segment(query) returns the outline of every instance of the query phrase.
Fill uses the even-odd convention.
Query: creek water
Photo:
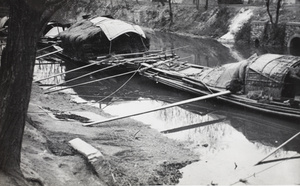
[[[231,105],[226,105],[215,100],[207,100],[132,117],[158,130],[163,131],[180,127],[195,124],[195,127],[164,134],[168,137],[176,140],[189,142],[189,147],[199,155],[200,161],[191,164],[180,170],[184,174],[178,185],[237,184],[300,184],[300,135],[290,142],[267,159],[268,163],[256,166],[253,165],[270,153],[277,147],[295,134],[300,131],[299,121],[291,121],[272,117]],[[73,88],[72,93],[75,97],[95,105],[104,111],[112,115],[118,116],[158,107],[178,101],[195,97],[194,95],[161,85],[137,75],[132,76],[121,77]],[[151,39],[151,50],[173,48],[175,53],[189,62],[212,67],[241,60],[249,57],[254,53],[281,53],[287,54],[291,51],[283,49],[269,48],[257,48],[246,46],[226,46],[214,40],[156,32],[148,32]],[[41,65],[35,65],[35,80],[78,67],[73,63],[68,62],[44,65],[45,60],[41,60]],[[41,82],[45,84],[56,84],[73,78],[91,71],[93,69],[84,69]],[[117,72],[109,71],[104,73],[92,75],[73,82],[73,84],[107,76]],[[105,98],[122,86],[121,89],[108,98]]]

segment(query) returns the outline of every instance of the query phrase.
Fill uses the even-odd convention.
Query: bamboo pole
[[[44,48],[37,50],[37,52],[39,52],[52,47],[56,48],[53,46],[57,45],[55,44],[48,46]]]
[[[124,57],[134,55],[139,55],[151,53],[159,53],[163,51],[160,50],[157,50],[153,51],[149,51],[141,52],[133,53],[119,54],[113,55],[113,57]]]
[[[162,54],[160,55],[153,56],[137,57],[133,58],[129,58],[123,59],[125,58],[119,59],[114,59],[107,62],[110,63],[118,63],[118,62],[126,60],[128,63],[133,62],[144,60],[152,60],[161,58],[170,57],[174,57],[174,55],[172,54],[168,54],[162,55]],[[97,62],[97,60],[88,60],[91,62]],[[116,58],[119,56],[114,56],[116,55],[112,56],[110,56]]]
[[[151,53],[157,53],[171,51],[171,52],[175,50],[179,50],[180,49],[189,47],[189,45],[185,45],[187,46],[178,47],[173,49],[169,49],[164,51],[160,50],[151,50],[143,52],[133,53],[123,54],[119,54],[113,55],[116,57],[121,57],[133,55],[137,55]]]
[[[103,78],[90,81],[82,83],[81,83],[74,85],[59,89],[58,90],[46,91],[45,94],[47,94],[60,91],[63,90],[76,87],[84,85],[93,83],[109,79],[122,76],[134,73],[137,71],[135,70],[133,71],[131,71],[115,75]]]
[[[273,154],[282,147],[295,138],[300,134],[300,132],[299,132],[293,136],[286,141],[278,147],[275,149],[265,157],[256,163],[254,166],[261,164],[262,160],[263,161]]]
[[[127,62],[125,62],[118,64],[114,64],[114,65],[99,69],[95,71],[93,71],[91,72],[77,77],[66,81],[62,83],[57,84],[47,88],[46,90],[48,90],[55,87],[68,83],[81,78],[97,73],[111,68],[115,67],[119,65],[125,64]]]
[[[103,78],[90,81],[74,85],[60,89],[56,90],[50,91],[45,92],[45,94],[51,93],[67,89],[88,84],[101,81],[113,78],[122,76],[133,73],[138,72],[140,72],[146,70],[146,69],[154,67],[154,66],[162,64],[168,62],[175,59],[173,59],[173,58],[168,60],[162,61],[160,61],[154,64],[150,65],[147,67],[137,70],[135,70],[119,74]]]
[[[89,67],[90,66],[98,64],[106,60],[101,60],[103,61],[99,61],[85,65],[71,70],[61,73],[56,74],[48,77],[44,78],[34,81],[35,82],[41,81],[52,78],[58,76],[72,72],[74,72],[74,71]]]
[[[216,97],[223,95],[230,94],[230,91],[227,90],[227,91],[220,92],[203,96],[190,99],[174,103],[170,104],[160,107],[136,113],[126,115],[122,116],[115,117],[100,121],[93,122],[91,123],[83,124],[83,126],[90,126],[107,122],[113,121],[130,117],[135,116],[152,112],[164,109],[189,103],[194,102],[211,98]]]
[[[39,56],[35,58],[37,59],[41,59],[40,58],[48,56],[62,51],[64,49],[60,49],[55,51]]]

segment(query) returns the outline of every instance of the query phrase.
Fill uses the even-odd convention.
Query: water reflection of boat
[[[299,85],[300,73],[300,58],[295,56],[290,56],[270,54],[266,54],[261,56],[253,56],[246,60],[236,63],[227,64],[220,67],[214,68],[205,67],[186,63],[179,61],[174,61],[157,66],[141,72],[141,75],[160,83],[186,91],[198,94],[209,94],[213,92],[225,91],[230,83],[236,82],[242,86],[236,86],[242,90],[234,90],[236,93],[220,97],[218,98],[227,102],[239,105],[266,113],[296,118],[300,119],[300,111],[299,107],[300,97],[300,89]],[[144,66],[148,66],[146,63]]]
[[[270,152],[273,147],[277,147],[299,131],[300,127],[298,123],[294,123],[290,121],[280,120],[277,118],[272,118],[245,110],[240,109],[237,107],[231,107],[227,105],[221,105],[217,106],[211,102],[203,102],[199,103],[190,103],[180,107],[193,113],[194,113],[192,117],[188,114],[180,109],[177,108],[160,111],[161,113],[168,112],[160,115],[166,115],[164,120],[167,124],[171,120],[178,120],[178,116],[201,119],[199,120],[180,120],[180,126],[167,126],[167,131],[174,128],[182,130],[176,130],[177,133],[186,130],[191,130],[195,132],[195,137],[198,138],[199,132],[199,128],[207,132],[213,130],[214,141],[222,141],[222,135],[227,135],[223,125],[229,125],[242,134],[251,142],[256,144],[257,148]],[[283,147],[284,151],[295,151],[300,153],[299,142],[300,144],[300,138],[295,138]],[[165,100],[167,103],[171,100]],[[171,102],[175,102],[178,100],[173,100]]]

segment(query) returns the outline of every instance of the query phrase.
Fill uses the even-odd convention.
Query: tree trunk
[[[196,0],[196,9],[199,10],[200,8],[200,2],[199,1],[201,0]]]
[[[281,5],[282,0],[277,0],[276,10],[275,21],[273,20],[273,16],[271,15],[270,8],[270,0],[266,0],[266,6],[268,15],[271,23],[273,27],[277,27],[279,21],[279,17]]]
[[[18,169],[20,164],[20,158],[22,138],[25,124],[25,119],[30,97],[33,74],[33,69],[35,58],[36,44],[39,37],[40,22],[39,18],[41,17],[40,13],[31,10],[31,7],[27,5],[24,1],[19,1],[20,4],[11,6],[10,9],[10,15],[9,34],[7,39],[6,52],[0,71],[0,80],[1,84],[0,95],[0,142],[0,169],[6,171],[11,171],[8,169]]]
[[[275,24],[273,22],[273,18],[270,12],[270,0],[266,0],[266,5],[267,11],[271,24]]]
[[[276,12],[275,25],[277,25],[279,21],[279,13],[281,6],[281,1],[283,0],[278,0],[277,3]]]
[[[0,71],[0,142],[0,170],[16,177],[20,177],[20,160],[22,141],[25,124],[25,120],[30,98],[33,75],[33,71],[36,53],[37,41],[39,40],[42,30],[53,14],[62,4],[66,0],[41,0],[37,1],[27,0],[10,0],[10,15],[9,30],[7,40],[6,51],[1,64]]]
[[[205,7],[206,12],[208,9],[208,0],[206,0]]]
[[[171,0],[168,0],[169,4],[169,9],[170,21],[170,25],[174,24],[173,23],[173,13]]]

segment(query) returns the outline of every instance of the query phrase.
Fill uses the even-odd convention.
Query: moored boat
[[[59,37],[61,40],[60,46],[64,52],[56,54],[63,58],[67,58],[82,65],[91,64],[100,65],[98,66],[105,67],[110,66],[122,71],[139,69],[140,63],[145,62],[149,64],[159,62],[157,61],[173,58],[176,56],[172,50],[165,51],[159,50],[149,50],[150,46],[150,40],[143,31],[140,26],[125,22],[120,20],[114,19],[109,16],[101,16],[99,17],[94,17],[90,18],[88,17],[76,23],[66,30],[60,33]]]
[[[300,111],[299,107],[300,99],[300,57],[287,55],[265,54],[261,56],[253,55],[248,59],[240,62],[227,64],[219,67],[212,68],[186,63],[179,60],[159,65],[141,72],[141,75],[148,77],[148,78],[175,88],[201,95],[224,91],[228,88],[232,90],[231,94],[217,97],[224,101],[267,113],[295,118],[300,118]],[[149,64],[143,64],[145,67]]]
[[[74,24],[68,29],[60,34],[60,37],[62,41],[61,45],[64,50],[64,53],[75,60],[79,60],[85,62],[95,59],[100,56],[103,56],[111,54],[124,54],[133,53],[144,52],[149,50],[149,38],[145,34],[143,30],[137,25],[130,24],[120,20],[114,19],[110,17],[103,17],[99,16],[101,17],[96,17],[84,19]]]

